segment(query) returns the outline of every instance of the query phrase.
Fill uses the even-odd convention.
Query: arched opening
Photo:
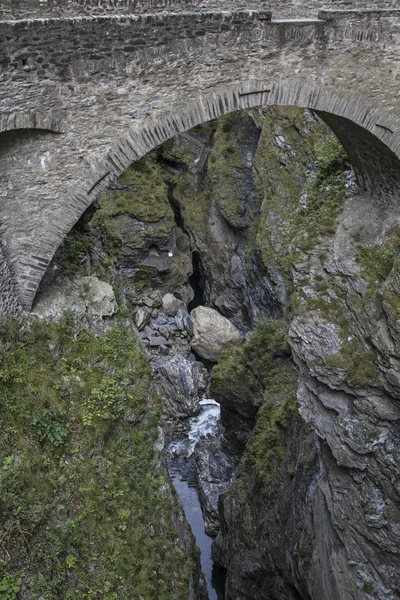
[[[232,88],[225,88],[199,99],[187,108],[145,126],[132,129],[103,160],[93,164],[82,175],[79,185],[69,191],[70,198],[74,197],[70,207],[54,207],[52,220],[54,224],[47,227],[45,236],[39,232],[35,239],[35,252],[28,253],[23,261],[13,257],[11,261],[18,263],[15,276],[21,291],[21,301],[24,307],[30,307],[36,290],[43,273],[55,250],[62,240],[65,231],[69,230],[96,197],[115,177],[120,175],[130,164],[175,135],[224,114],[243,108],[278,105],[308,108],[314,111],[324,119],[342,142],[348,153],[361,185],[382,202],[396,203],[398,198],[399,172],[397,168],[399,141],[396,125],[386,118],[377,110],[355,101],[342,98],[322,88],[317,90],[303,82],[279,83],[256,81]]]

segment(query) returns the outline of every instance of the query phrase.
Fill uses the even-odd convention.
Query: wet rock
[[[158,425],[157,430],[158,435],[156,440],[153,445],[153,448],[155,452],[161,452],[164,448],[165,442],[165,438],[164,433],[161,427],[159,426]]]
[[[207,385],[208,377],[207,369],[198,361],[192,361],[180,354],[176,354],[155,367],[158,377],[158,381],[157,385],[159,393],[164,399],[167,407],[172,415],[176,417],[186,417],[194,415],[198,409],[200,400]]]
[[[197,445],[194,454],[196,462],[198,475],[198,485],[199,495],[205,521],[205,530],[208,536],[214,537],[218,534],[219,528],[218,503],[219,496],[229,488],[237,467],[237,459],[231,454],[226,451],[221,444],[220,437],[213,439],[208,439],[200,440]]]
[[[200,306],[191,311],[191,317],[193,325],[193,337],[191,343],[192,349],[201,357],[211,361],[218,362],[224,345],[229,342],[240,341],[242,337],[238,329],[232,323],[213,309],[204,306]]]

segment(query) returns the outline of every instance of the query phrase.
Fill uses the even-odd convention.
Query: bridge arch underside
[[[348,98],[343,98],[328,90],[311,88],[305,82],[276,83],[258,81],[229,88],[220,89],[209,95],[200,97],[183,108],[167,115],[157,118],[120,135],[117,142],[102,159],[91,162],[90,167],[83,170],[77,165],[72,182],[58,180],[59,194],[57,201],[35,213],[34,237],[30,235],[29,226],[23,236],[13,238],[22,240],[19,246],[11,242],[12,231],[2,231],[4,253],[16,284],[20,301],[23,307],[29,311],[43,275],[56,250],[66,234],[100,193],[131,164],[162,143],[178,134],[229,112],[260,106],[294,106],[311,109],[324,120],[339,139],[347,151],[361,187],[381,204],[400,205],[400,137],[395,123],[379,111]],[[40,136],[41,151],[43,156],[45,138]],[[63,136],[57,136],[55,143],[64,144]]]

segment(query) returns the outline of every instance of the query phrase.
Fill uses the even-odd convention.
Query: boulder
[[[179,308],[183,306],[183,302],[170,293],[168,293],[163,296],[162,301],[162,312],[168,316],[175,316]]]
[[[88,314],[94,316],[98,316],[102,317],[107,316],[112,316],[117,310],[117,304],[112,286],[108,283],[100,280],[95,276],[89,276],[81,279],[80,281],[83,286],[84,292],[86,292],[85,299]]]
[[[215,310],[211,308],[203,306],[199,306],[193,310],[190,314],[193,326],[193,337],[191,343],[192,349],[200,356],[205,359],[215,362],[219,360],[223,346],[227,343],[241,340],[242,336],[238,329],[226,318],[221,315]]]
[[[135,322],[138,329],[140,331],[145,327],[148,322],[150,318],[150,314],[146,311],[144,307],[139,307],[136,312],[135,315]]]
[[[38,299],[32,312],[40,317],[51,319],[59,319],[67,309],[72,312],[77,316],[83,316],[87,314],[91,316],[106,317],[114,315],[117,311],[117,304],[112,286],[108,283],[100,280],[95,276],[77,278],[74,281],[66,280],[56,286],[53,286],[45,290]]]

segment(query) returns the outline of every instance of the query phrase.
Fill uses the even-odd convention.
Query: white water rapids
[[[169,452],[174,456],[183,456],[187,458],[191,456],[199,440],[204,437],[216,436],[218,429],[218,425],[220,418],[220,406],[214,399],[204,399],[200,401],[200,410],[198,415],[189,419],[190,426],[187,435],[184,439],[178,440],[171,443],[168,448]]]

